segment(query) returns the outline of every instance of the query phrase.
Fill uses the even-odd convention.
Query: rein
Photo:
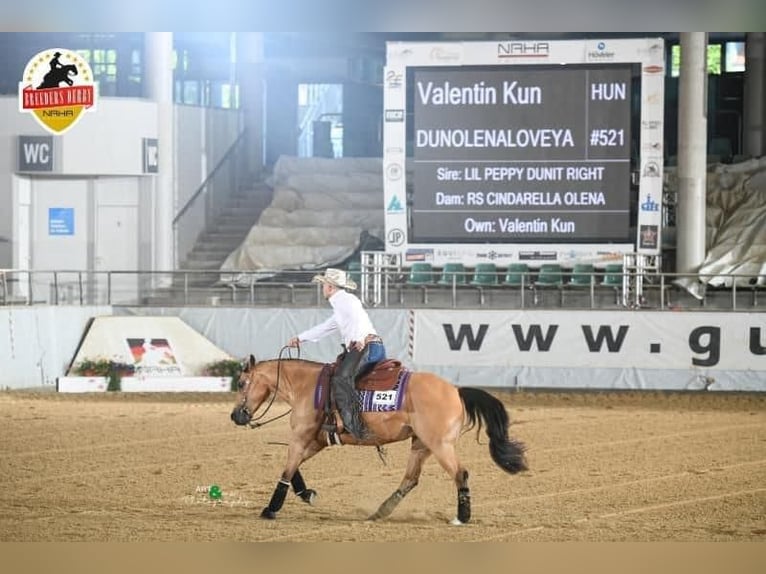
[[[288,353],[288,358],[292,358],[290,348],[286,346],[281,348],[278,356],[276,382],[275,387],[270,400],[265,409],[258,417],[248,423],[251,429],[255,429],[284,417],[292,412],[292,408],[282,414],[262,422],[257,422],[267,414],[274,402],[277,396],[280,381],[281,365],[283,358],[283,354],[287,349]],[[298,348],[298,358],[300,358],[300,348]]]

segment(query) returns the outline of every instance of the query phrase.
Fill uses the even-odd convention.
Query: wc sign
[[[18,136],[17,165],[19,172],[52,172],[54,164],[54,155],[53,136]]]

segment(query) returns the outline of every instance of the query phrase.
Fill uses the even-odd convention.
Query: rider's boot
[[[354,386],[354,376],[337,376],[333,378],[333,388],[335,393],[335,397],[345,429],[357,439],[365,439],[367,432],[361,419],[360,406]]]

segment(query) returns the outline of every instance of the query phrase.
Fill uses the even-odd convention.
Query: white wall
[[[30,115],[19,113],[17,96],[0,97],[0,212],[0,236],[15,242],[22,240],[14,233],[14,221],[20,217],[18,198],[13,195],[14,179],[30,182],[32,207],[31,242],[32,267],[40,269],[88,269],[93,250],[91,245],[96,239],[93,229],[96,214],[91,186],[94,176],[130,176],[135,187],[141,178],[152,182],[152,176],[143,175],[143,138],[157,138],[156,104],[145,100],[122,98],[100,98],[95,111],[86,113],[73,128],[63,135],[54,137],[54,174],[14,176],[17,166],[17,135],[47,135]],[[47,233],[47,206],[75,207],[76,232],[74,236],[50,237]],[[11,243],[0,242],[0,267],[10,267],[21,262],[14,261]],[[138,238],[138,229],[134,226],[126,232],[133,238]]]
[[[146,100],[131,98],[99,98],[96,111],[84,114],[77,124],[61,136],[56,136],[56,151],[60,156],[55,164],[60,166],[58,173],[69,175],[143,175],[142,138],[157,138],[157,109],[154,103]],[[47,135],[44,129],[28,114],[19,113],[17,96],[2,96],[0,100],[0,153],[0,177],[4,182],[4,176],[16,169],[16,135]]]
[[[150,101],[132,98],[100,98],[95,111],[85,114],[76,125],[64,135],[54,137],[55,171],[50,174],[17,175],[17,135],[47,135],[30,115],[19,113],[17,96],[0,96],[0,269],[18,266],[18,221],[25,216],[20,206],[19,188],[29,188],[32,202],[31,247],[33,268],[59,268],[76,264],[88,269],[99,268],[94,260],[100,219],[97,205],[110,205],[109,217],[122,224],[130,249],[124,264],[140,269],[152,269],[152,223],[155,195],[154,176],[143,174],[143,138],[157,138],[157,105]],[[194,192],[237,137],[240,120],[238,111],[175,106],[176,158],[160,158],[161,166],[175,169],[174,202],[176,212]],[[67,238],[50,238],[42,234],[42,204],[35,205],[37,196],[42,200],[76,207],[76,236]],[[187,220],[184,230],[186,250],[201,231],[205,219]],[[137,256],[133,256],[133,242],[137,245]],[[119,197],[126,189],[129,199]],[[34,189],[42,189],[44,194],[38,196]],[[122,205],[122,210],[110,209]],[[42,257],[38,262],[34,253]]]

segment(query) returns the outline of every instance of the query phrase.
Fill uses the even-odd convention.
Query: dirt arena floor
[[[431,457],[427,463],[419,484],[385,522],[365,520],[398,485],[404,470],[410,442],[388,445],[384,465],[374,448],[338,447],[327,449],[301,467],[308,486],[319,492],[315,506],[308,506],[290,493],[276,521],[259,519],[282,470],[288,424],[285,418],[257,430],[235,427],[229,419],[233,394],[71,395],[6,391],[0,394],[0,477],[0,541],[640,541],[766,541],[766,396],[733,394],[571,393],[494,392],[507,406],[512,418],[511,435],[527,444],[530,472],[510,477],[491,463],[483,430],[478,444],[475,430],[461,437],[458,451],[471,476],[473,519],[468,526],[449,525],[456,512],[456,495],[451,481]],[[223,496],[215,502],[206,491],[217,484]],[[284,413],[287,405],[276,403],[274,410]]]

